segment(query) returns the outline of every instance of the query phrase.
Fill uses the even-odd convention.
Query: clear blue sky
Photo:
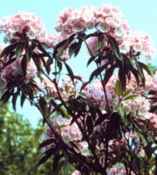
[[[141,31],[148,33],[152,38],[156,47],[157,47],[157,0],[101,0],[4,0],[1,4],[0,16],[2,17],[5,16],[9,16],[14,14],[18,11],[30,11],[37,15],[41,17],[47,28],[49,32],[54,32],[54,28],[56,21],[57,17],[61,12],[62,11],[67,8],[78,8],[85,5],[87,6],[90,5],[100,6],[106,3],[112,4],[117,6],[121,9],[129,23],[132,27]],[[34,109],[27,104],[24,107],[24,109],[18,108],[17,111],[23,114],[25,118],[29,119],[33,126],[36,126],[37,122],[40,118],[40,114]],[[79,69],[85,74],[84,70],[81,70],[81,63],[77,61],[77,70],[80,70]],[[157,65],[157,61],[154,57],[153,61],[153,64]]]

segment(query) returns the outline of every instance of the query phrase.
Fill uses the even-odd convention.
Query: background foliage
[[[0,109],[0,175],[19,175],[23,174],[24,175],[28,174],[30,169],[34,167],[34,165],[37,161],[39,159],[40,153],[38,147],[39,141],[42,135],[44,128],[39,123],[39,126],[35,129],[32,128],[28,121],[23,119],[22,116],[14,112],[10,112],[8,105],[4,105],[0,104],[1,108]],[[52,173],[51,170],[50,164],[50,160],[46,165],[41,167],[37,170],[34,170],[33,173],[35,175],[40,175],[45,174],[49,175]]]

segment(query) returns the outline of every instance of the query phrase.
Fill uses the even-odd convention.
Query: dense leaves
[[[10,111],[8,107],[9,106],[3,105],[1,103],[0,114],[0,140],[1,138],[0,147],[0,174],[3,175],[14,174],[19,175],[24,174],[22,175],[27,175],[29,171],[35,167],[35,162],[37,162],[39,158],[41,153],[38,149],[39,141],[44,130],[42,126],[41,125],[35,129],[32,128],[28,121],[24,120],[20,115]],[[38,171],[34,171],[33,174],[36,175],[48,174],[51,170],[51,161],[49,161],[45,166],[45,167],[42,166]]]

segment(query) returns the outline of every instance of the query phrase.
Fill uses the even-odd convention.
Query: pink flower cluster
[[[109,105],[112,106],[112,109],[116,109],[120,102],[123,108],[126,113],[131,113],[136,117],[143,118],[144,120],[149,119],[151,119],[154,121],[154,116],[153,119],[152,119],[149,114],[150,109],[152,104],[151,105],[151,100],[148,99],[149,95],[148,97],[144,95],[146,91],[147,92],[152,91],[157,92],[156,81],[157,72],[152,77],[145,72],[146,82],[146,86],[144,87],[140,87],[136,86],[136,83],[134,78],[132,77],[127,83],[127,89],[129,93],[126,97],[119,97],[116,95],[115,88],[116,82],[118,78],[116,74],[113,75],[109,81],[106,86],[106,91]],[[94,104],[99,106],[101,110],[102,109],[105,110],[106,104],[106,100],[103,89],[102,84],[99,80],[92,82],[91,84],[86,86],[83,90],[83,94]],[[135,97],[130,98],[126,98],[133,95]]]
[[[126,175],[126,171],[125,168],[112,168],[108,174],[111,175]]]
[[[118,165],[114,167],[113,167],[109,170],[107,174],[110,175],[126,175],[127,174],[126,171],[125,167],[118,167]],[[131,174],[133,175],[132,172]]]
[[[94,83],[87,86],[83,90],[84,95],[89,99],[96,105],[100,106],[100,108],[104,108],[106,105],[106,101],[105,96],[102,85],[100,81],[95,81]],[[109,89],[108,87],[107,93],[107,97],[110,104],[110,105],[112,104],[113,96],[112,89]]]
[[[82,134],[78,126],[75,122],[71,123],[72,119],[70,118],[64,118],[61,116],[57,116],[53,118],[52,123],[57,132],[60,134],[64,141],[64,142],[68,144],[72,142],[76,145],[75,150],[77,147],[77,151],[79,150],[81,154],[85,156],[91,154],[89,151],[88,147],[88,143],[86,141],[82,141]],[[53,137],[53,135],[51,129],[48,129],[46,134],[44,134],[44,140],[48,138]],[[49,146],[45,148],[46,149],[50,148],[49,147]]]
[[[135,52],[139,52],[143,54],[145,56],[149,58],[153,56],[156,51],[156,49],[152,46],[152,42],[150,37],[146,34],[141,32],[131,31],[133,32],[130,32],[128,36],[125,37],[121,45],[120,46],[120,47],[123,52],[129,52],[129,51],[131,47],[133,48]]]
[[[39,36],[38,40],[42,43],[47,44],[45,45],[49,48],[54,48],[56,44],[57,44],[63,40],[64,38],[60,35],[53,34],[55,35],[46,33],[43,35]]]
[[[60,129],[59,133],[60,131],[61,135],[62,136],[64,141],[68,143],[74,141],[80,142],[82,138],[82,135],[80,130],[75,122],[73,123],[71,123],[72,119],[71,118],[67,119],[68,118],[64,118],[61,116],[56,116],[58,117],[54,117],[52,121],[52,123],[60,128]],[[51,130],[48,130],[48,136],[51,136]]]
[[[138,96],[133,99],[129,99],[122,102],[122,104],[124,108],[127,113],[132,113],[135,115],[133,116],[137,116],[141,117],[139,116],[145,117],[145,115],[149,112],[150,108],[150,101],[146,99],[146,98],[139,95],[140,96]]]
[[[151,131],[151,129],[155,129],[157,135],[157,114],[149,112],[149,113],[146,114],[145,118],[149,121],[148,123],[148,127]]]
[[[94,17],[95,8],[91,7],[86,7],[88,8],[83,8],[79,10],[72,9],[68,9],[63,12],[59,17],[58,24],[57,23],[56,29],[59,33],[60,32],[66,36],[67,36],[75,32],[77,32],[84,29],[93,27],[95,24],[95,15]]]
[[[76,32],[87,29],[101,28],[104,32],[114,37],[118,43],[120,48],[123,53],[128,53],[131,47],[134,48],[135,51],[140,52],[146,56],[151,57],[155,50],[148,36],[137,32],[135,32],[129,27],[128,23],[123,17],[123,16],[120,11],[116,8],[110,5],[104,5],[103,7],[97,8],[90,7],[82,8],[78,10],[74,9],[69,9],[65,11],[60,15],[57,26],[56,28],[58,32],[60,32],[62,36],[66,37]],[[93,42],[88,42],[89,46],[95,49],[91,52],[95,52],[96,45],[99,43],[97,43],[97,39],[96,37],[91,41]],[[105,41],[104,44],[105,46]]]
[[[0,77],[4,82],[6,86],[8,83],[22,81],[22,82],[26,82],[26,83],[28,82],[36,76],[37,72],[36,68],[33,62],[32,61],[28,63],[27,68],[26,77],[24,77],[23,70],[21,64],[21,59],[17,59],[17,60],[7,66],[3,69],[2,69],[0,73]]]
[[[15,33],[20,33],[20,34],[24,32],[31,38],[35,38],[37,39],[44,36],[45,34],[44,28],[43,24],[42,24],[40,19],[32,14],[27,12],[20,12],[22,13],[18,13],[14,16],[13,16],[6,18],[2,19],[0,25],[0,31],[5,33],[6,35],[8,40],[10,40],[16,37]]]
[[[86,29],[90,29],[97,26],[98,27],[100,27],[107,32],[112,33],[113,33],[117,32],[117,36],[120,35],[120,34],[122,31],[127,33],[129,29],[127,22],[124,20],[119,10],[119,9],[116,8],[110,5],[104,5],[103,7],[99,8],[89,7],[85,7],[78,10],[74,9],[69,9],[65,11],[61,14],[59,18],[57,28],[56,26],[57,31],[58,31],[65,35],[68,35],[75,32]]]
[[[80,171],[76,170],[70,175],[81,175]]]
[[[82,135],[76,123],[70,124],[70,123],[62,127],[61,128],[61,134],[63,138],[65,141],[65,142],[76,141],[81,141]]]
[[[156,92],[157,92],[157,72],[155,72],[155,73],[151,78],[150,76],[148,77],[147,75],[146,80],[147,80],[146,83],[146,89],[148,90],[152,90]]]

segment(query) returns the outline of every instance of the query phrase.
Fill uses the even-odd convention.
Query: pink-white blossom
[[[76,170],[70,175],[81,175],[81,172],[77,170]]]
[[[155,50],[151,41],[148,35],[137,32],[132,30],[127,21],[123,16],[119,9],[111,5],[105,5],[99,8],[82,8],[77,10],[75,9],[70,9],[66,10],[60,15],[56,29],[62,36],[66,37],[72,34],[73,33],[83,30],[100,28],[105,33],[111,35],[117,42],[120,48],[120,51],[126,54],[130,51],[130,47],[134,49],[134,51],[139,52],[145,56],[150,58],[153,54]],[[97,38],[95,38],[90,41],[88,40],[89,44],[89,48],[90,46],[93,55],[96,50],[97,52],[97,47],[98,41],[97,43]],[[105,47],[105,43],[104,41],[104,45]]]
[[[147,113],[147,116],[145,118],[149,120],[149,124],[151,130],[153,128],[157,129],[157,114],[153,113]]]
[[[40,38],[40,37],[45,35],[45,30],[43,25],[39,17],[34,16],[32,13],[26,12],[20,12],[13,16],[7,17],[1,20],[0,27],[0,31],[5,33],[8,40],[10,40],[16,38],[16,33],[20,33],[21,34],[25,32],[30,38],[34,38],[36,39]]]
[[[16,60],[12,63],[8,65],[3,69],[1,71],[1,78],[7,85],[7,83],[11,83],[12,81],[12,83],[20,81],[20,80],[24,82],[27,82],[35,77],[37,73],[37,70],[33,62],[31,60],[28,64],[26,70],[26,75],[24,78],[24,74],[21,63],[21,59],[20,58]]]
[[[152,41],[150,37],[146,34],[141,32],[134,31],[130,31],[129,35],[126,36],[120,46],[121,50],[125,53],[129,52],[130,48],[132,47],[134,50],[135,51],[140,53],[149,58],[153,56],[156,50],[152,43]]]
[[[81,141],[82,137],[81,131],[79,129],[76,123],[72,123],[74,124],[69,124],[61,127],[61,134],[63,138],[63,139],[65,142],[76,141]]]
[[[147,75],[146,80],[146,90],[149,90],[147,91],[152,90],[156,92],[157,92],[157,72],[154,73],[156,74],[152,74],[154,75],[150,78],[149,79]]]
[[[127,113],[131,113],[135,115],[136,116],[143,117],[149,112],[150,108],[151,105],[149,100],[144,97],[139,95],[140,96],[138,96],[133,99],[129,99],[121,102],[123,103],[122,104],[124,108]]]
[[[95,8],[91,7],[84,7],[79,10],[73,9],[68,9],[63,12],[59,17],[58,24],[57,23],[56,29],[59,33],[60,32],[65,35],[69,35],[75,32],[77,32],[84,29],[93,27],[95,24],[95,19],[94,14]]]
[[[107,175],[126,175],[127,173],[126,174],[126,169],[123,167],[118,167],[118,164],[117,167],[113,167],[108,171]],[[132,174],[132,173],[131,172],[131,174]]]
[[[46,33],[45,35],[42,35],[38,38],[40,42],[46,44],[47,47],[50,48],[54,48],[58,43],[64,39],[63,36],[55,34],[50,34]]]
[[[86,87],[83,91],[84,95],[89,99],[95,104],[100,106],[101,108],[105,108],[106,104],[106,100],[103,88],[101,82],[102,81],[94,81],[96,82],[92,82],[94,83],[87,86]],[[108,101],[110,105],[112,104],[113,96],[113,92],[112,90],[114,89],[110,89],[109,85],[108,87],[107,94]]]

